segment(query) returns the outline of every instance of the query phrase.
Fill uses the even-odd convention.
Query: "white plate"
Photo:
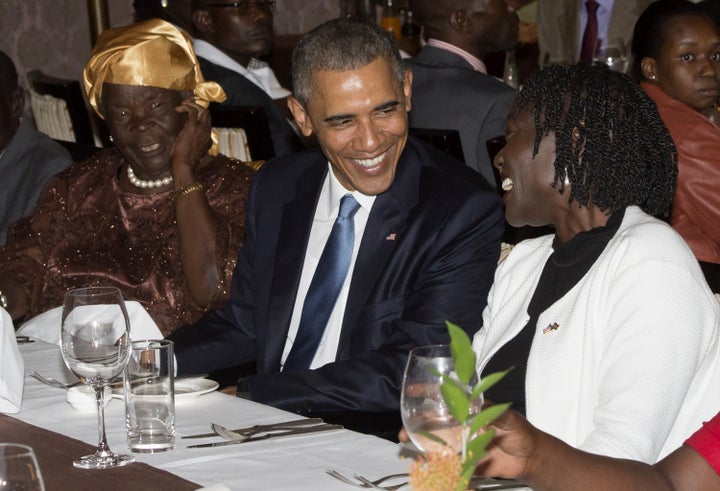
[[[175,399],[192,399],[204,394],[215,391],[219,387],[219,383],[213,380],[201,378],[194,379],[179,380],[175,382]]]
[[[194,378],[188,379],[176,380],[174,385],[175,389],[175,399],[186,400],[194,399],[204,394],[215,391],[219,387],[219,383],[213,380],[202,378]],[[122,387],[117,387],[112,389],[113,397],[122,399],[124,396],[124,391]]]

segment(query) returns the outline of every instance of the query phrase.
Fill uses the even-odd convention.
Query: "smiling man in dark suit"
[[[304,136],[316,134],[320,148],[266,162],[256,176],[247,202],[246,239],[234,273],[231,298],[223,308],[209,312],[197,323],[174,332],[179,373],[206,372],[255,360],[258,374],[246,378],[242,388],[255,401],[302,413],[350,411],[398,413],[402,376],[409,350],[416,346],[450,342],[444,320],[454,321],[471,334],[481,327],[481,316],[498,258],[504,223],[499,196],[485,188],[477,175],[444,154],[407,135],[412,76],[404,68],[394,41],[377,25],[351,18],[331,20],[307,34],[293,53],[293,95],[289,105]],[[329,250],[335,248],[336,228],[345,230],[345,272],[333,281],[326,275]],[[350,202],[351,213],[343,211]]]

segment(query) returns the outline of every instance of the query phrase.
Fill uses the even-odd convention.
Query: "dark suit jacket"
[[[304,254],[320,190],[329,166],[319,148],[267,162],[256,175],[247,203],[246,238],[233,277],[231,296],[224,308],[209,312],[196,324],[179,329],[169,337],[175,341],[179,373],[207,372],[256,360],[258,374],[247,379],[252,400],[298,412],[327,411],[398,411],[401,381],[409,349],[417,346],[450,342],[444,322],[451,319],[472,334],[481,326],[483,311],[497,262],[504,225],[501,203],[497,194],[471,182],[479,176],[438,150],[410,137],[398,164],[395,179],[390,189],[376,198],[360,246],[348,296],[336,361],[315,370],[280,372],[280,364],[301,273]]]
[[[203,58],[198,57],[201,70],[205,79],[210,81],[214,81],[221,85],[227,96],[227,100],[223,102],[221,106],[261,106],[265,108],[273,143],[273,148],[276,156],[288,155],[305,148],[298,135],[297,135],[271,97],[267,95],[264,91],[241,74],[213,63]]]
[[[406,62],[413,74],[412,95],[412,109],[409,115],[410,126],[420,128],[453,129],[459,130],[466,164],[479,173],[490,183],[496,186],[496,180],[490,159],[487,152],[486,141],[497,136],[504,135],[507,117],[516,93],[514,89],[491,76],[475,71],[468,62],[459,56],[446,50],[426,45],[415,58]]]

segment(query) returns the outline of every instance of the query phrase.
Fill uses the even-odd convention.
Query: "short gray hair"
[[[317,71],[331,71],[338,72],[362,68],[379,58],[386,58],[401,85],[404,81],[405,69],[397,45],[391,33],[372,23],[358,18],[347,17],[330,20],[313,29],[304,36],[293,52],[292,59],[292,78],[294,95],[303,106],[307,106],[313,91],[313,74]]]

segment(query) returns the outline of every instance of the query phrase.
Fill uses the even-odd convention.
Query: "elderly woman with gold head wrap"
[[[0,291],[10,313],[16,320],[32,316],[61,304],[64,292],[70,288],[104,284],[118,286],[127,299],[141,301],[165,335],[181,324],[195,321],[206,309],[222,302],[227,297],[228,285],[244,233],[244,205],[253,171],[251,166],[214,153],[207,104],[222,101],[226,96],[218,84],[204,81],[188,37],[166,21],[152,20],[103,32],[84,71],[84,84],[90,105],[107,123],[114,145],[56,175],[43,192],[33,215],[16,223],[10,230],[7,246],[0,250]]]

